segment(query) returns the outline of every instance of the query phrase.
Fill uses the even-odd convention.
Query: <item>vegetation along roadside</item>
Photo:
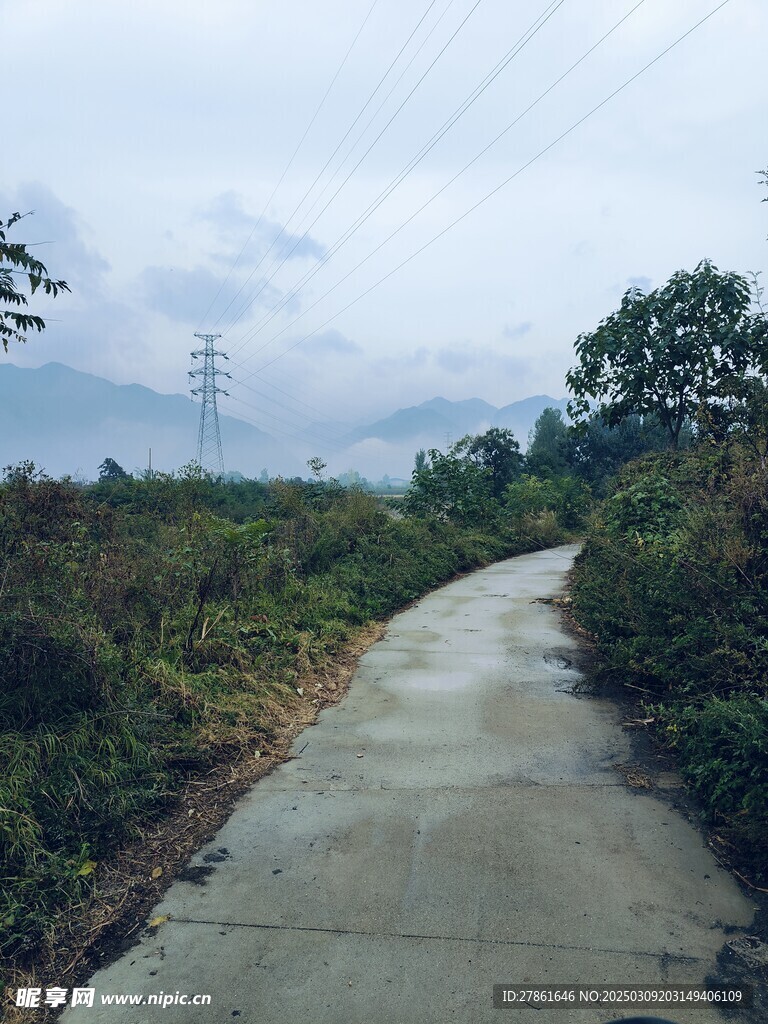
[[[136,480],[105,459],[100,482],[85,486],[49,479],[28,462],[7,469],[0,490],[0,652],[5,678],[0,710],[2,893],[0,911],[0,953],[15,983],[71,939],[73,916],[95,923],[92,939],[115,911],[114,868],[139,837],[146,841],[169,817],[195,809],[194,786],[222,783],[231,767],[285,756],[288,736],[332,699],[337,683],[324,674],[365,640],[366,628],[456,574],[506,556],[566,541],[578,519],[570,492],[586,507],[588,490],[526,477],[515,439],[465,439],[446,456],[421,459],[409,500],[396,516],[384,510],[372,495],[329,481],[215,482],[191,465],[175,475],[155,474]],[[164,865],[145,863],[139,869],[159,888]],[[471,496],[455,479],[472,479]],[[537,499],[526,505],[520,487]]]
[[[642,701],[642,718],[676,758],[686,781],[702,802],[716,855],[735,869],[746,885],[768,891],[768,383],[768,324],[758,288],[753,297],[746,279],[703,262],[693,273],[677,272],[666,285],[646,295],[631,288],[619,310],[576,344],[582,363],[568,374],[576,408],[621,429],[630,412],[655,419],[668,437],[667,449],[629,462],[606,488],[606,497],[595,513],[574,572],[573,607],[577,621],[597,639],[597,680],[621,684]]]

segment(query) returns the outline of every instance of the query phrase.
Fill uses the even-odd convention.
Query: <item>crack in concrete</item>
[[[306,780],[307,789],[294,786],[281,787],[274,785],[269,788],[272,793],[290,793],[298,795],[309,793],[319,794],[390,792],[409,792],[413,793],[450,792],[470,794],[476,792],[486,793],[503,792],[515,789],[532,789],[536,788],[584,790],[614,788],[627,788],[623,782],[588,783],[556,783],[529,781],[511,782],[505,785],[468,787],[460,786],[389,786],[382,784],[375,786],[341,786],[323,789],[312,788],[311,780]]]
[[[546,949],[626,956],[637,956],[685,964],[702,963],[702,958],[669,953],[668,951],[626,950],[577,945],[519,940],[491,939],[477,937],[453,936],[413,933],[383,932],[323,927],[239,922],[173,917],[172,922],[185,924],[248,929],[302,932],[359,937],[438,941],[487,945]]]

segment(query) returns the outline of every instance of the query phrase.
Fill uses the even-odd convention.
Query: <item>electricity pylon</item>
[[[195,333],[195,337],[205,341],[205,348],[191,352],[192,359],[203,357],[203,366],[189,371],[190,379],[202,377],[202,385],[191,389],[191,395],[200,395],[202,399],[197,448],[197,461],[202,470],[216,476],[223,476],[224,468],[216,395],[220,393],[229,394],[216,386],[216,376],[230,377],[229,373],[216,369],[215,364],[215,357],[229,358],[222,352],[214,349],[214,341],[221,335]]]

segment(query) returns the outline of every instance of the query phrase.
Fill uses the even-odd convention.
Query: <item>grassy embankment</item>
[[[686,780],[702,801],[716,852],[755,886],[768,887],[768,471],[763,460],[741,444],[701,445],[686,453],[649,456],[626,466],[597,515],[575,569],[574,611],[581,624],[597,637],[599,657],[598,679],[631,685],[630,693],[641,697],[656,736],[673,749]]]
[[[509,518],[475,529],[416,517],[399,519],[382,512],[371,495],[327,485],[261,484],[213,485],[199,479],[129,480],[83,488],[37,477],[25,466],[0,487],[0,657],[4,680],[0,703],[0,867],[0,955],[19,966],[33,962],[35,947],[52,936],[59,911],[86,903],[97,885],[101,863],[172,805],[186,783],[217,765],[269,745],[280,723],[315,696],[301,693],[297,680],[341,651],[365,622],[384,617],[453,575],[499,558],[566,539],[550,516]]]

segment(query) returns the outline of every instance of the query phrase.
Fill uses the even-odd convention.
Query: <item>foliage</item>
[[[114,459],[107,457],[99,467],[99,482],[127,479],[129,475]]]
[[[526,469],[529,473],[542,477],[553,477],[567,474],[569,469],[566,456],[568,432],[560,410],[548,406],[538,417],[530,434],[525,460]]]
[[[636,414],[630,415],[614,426],[607,425],[598,414],[593,414],[584,423],[581,430],[569,431],[565,449],[566,461],[572,473],[585,482],[597,497],[604,496],[611,480],[625,464],[647,453],[662,451],[668,447],[665,431],[655,416],[642,417]],[[681,435],[679,447],[688,447],[689,439],[687,435]]]
[[[661,733],[676,753],[681,770],[687,782],[700,798],[711,821],[717,826],[718,832],[757,884],[764,887],[768,884],[768,857],[765,850],[768,837],[768,700],[759,694],[731,695],[725,699],[713,697],[699,706],[676,703],[651,708]]]
[[[0,221],[0,304],[9,304],[17,309],[0,308],[0,337],[7,353],[9,340],[26,342],[25,332],[32,330],[43,331],[46,325],[43,317],[24,311],[29,304],[26,294],[19,289],[13,275],[26,277],[32,296],[41,287],[46,294],[55,296],[61,291],[70,291],[65,281],[50,279],[45,264],[29,255],[27,244],[7,242],[7,231],[23,217],[17,211],[5,222]]]
[[[649,714],[655,719],[660,736],[676,748],[683,769],[721,833],[737,844],[755,877],[768,882],[768,781],[765,768],[768,740],[768,468],[748,445],[733,438],[729,445],[702,444],[684,453],[650,455],[626,466],[593,521],[586,544],[577,561],[573,590],[574,610],[579,622],[597,638],[600,680],[623,682],[644,695]]]
[[[307,461],[307,465],[315,479],[319,481],[322,477],[322,473],[327,468],[327,464],[319,455],[311,458]]]
[[[677,271],[665,285],[646,294],[636,287],[626,291],[619,310],[604,319],[595,331],[580,335],[575,345],[580,364],[569,371],[566,378],[574,399],[569,408],[572,417],[587,417],[592,411],[591,400],[599,401],[599,414],[611,426],[619,423],[631,414],[656,415],[665,429],[671,448],[677,448],[683,425],[700,411],[708,411],[725,398],[724,389],[728,380],[754,366],[764,370],[768,325],[762,317],[751,312],[750,288],[747,280],[734,272],[720,272],[709,261],[702,261],[693,272]]]
[[[492,500],[490,470],[480,466],[473,458],[460,455],[455,444],[446,455],[435,449],[428,450],[428,464],[422,470],[414,470],[411,486],[402,501],[402,508],[407,516],[429,517],[466,526],[486,524],[495,517],[496,507]]]
[[[480,435],[467,435],[451,447],[451,454],[462,456],[487,474],[491,498],[499,500],[506,486],[520,475],[523,461],[519,445],[510,429],[492,427]]]
[[[30,462],[7,468],[0,492],[0,658],[5,669],[0,703],[0,755],[5,769],[0,784],[0,864],[4,885],[0,893],[1,955],[29,956],[61,904],[87,897],[102,860],[176,796],[185,780],[221,762],[269,743],[280,715],[293,714],[305,698],[296,691],[300,676],[331,658],[358,625],[391,612],[459,572],[535,546],[511,531],[489,531],[427,516],[392,517],[360,488],[344,489],[333,481],[212,482],[195,466],[141,480],[112,473],[86,488],[44,477]],[[485,483],[485,473],[469,462],[470,471]]]
[[[582,524],[590,509],[591,504],[589,490],[584,483],[571,476],[565,476],[554,478],[539,478],[525,473],[519,480],[507,486],[504,499],[505,508],[514,521],[524,523],[534,517],[547,513],[553,514],[561,528],[573,530]]]
[[[714,442],[727,448],[735,441],[746,446],[761,459],[768,457],[768,385],[762,376],[750,373],[737,373],[726,379],[718,390],[722,395],[722,400],[705,411],[700,418],[708,435]]]
[[[447,454],[431,449],[420,470],[414,469],[411,486],[399,505],[407,517],[428,517],[470,528],[493,530],[501,534],[510,533],[537,546],[545,547],[564,542],[582,523],[591,505],[588,486],[571,475],[538,477],[531,474],[521,474],[523,459],[511,431],[492,428],[482,435],[464,437],[450,448]]]
[[[703,706],[659,706],[654,708],[671,746],[677,750],[682,768],[688,780],[713,815],[761,813],[768,826],[768,702],[755,694],[731,696],[725,699],[715,697]]]

